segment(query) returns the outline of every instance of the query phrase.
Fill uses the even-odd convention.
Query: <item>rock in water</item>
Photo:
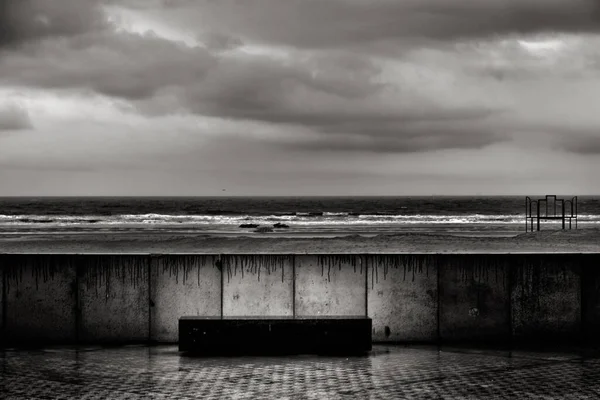
[[[260,226],[257,224],[243,224],[239,225],[239,228],[257,228]]]
[[[289,225],[281,223],[277,223],[272,226],[275,228],[289,228]]]
[[[269,227],[260,227],[256,229],[253,231],[259,233],[264,233],[273,232],[273,228]]]

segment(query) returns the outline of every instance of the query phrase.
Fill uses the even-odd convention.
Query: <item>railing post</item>
[[[533,201],[531,200],[530,199],[529,206],[529,213],[530,231],[532,232],[534,231],[533,216],[532,209],[532,205]],[[537,205],[537,202],[536,203]]]
[[[569,223],[569,230],[573,229],[572,228],[574,218],[575,222],[575,229],[578,229],[578,207],[577,196],[573,196],[571,200],[567,200],[564,198],[557,199],[555,195],[546,195],[545,198],[540,198],[533,200],[528,196],[526,196],[525,203],[525,212],[526,232],[537,230],[541,232],[541,220],[561,220],[562,230],[566,230],[567,226],[567,218]],[[536,212],[535,216],[533,213],[533,204],[535,202]],[[554,206],[550,207],[548,203],[551,198]],[[543,201],[545,208],[545,215],[543,213],[542,204]],[[536,224],[536,228],[534,228],[534,219],[537,219]],[[558,207],[557,202],[561,202],[560,207]]]
[[[578,218],[578,201],[577,196],[574,197],[575,203],[575,214],[576,228],[577,230]]]
[[[526,203],[525,208],[525,218],[526,232],[528,232],[528,222],[529,224],[528,217],[529,215],[528,210],[528,206],[530,209],[530,199],[527,195],[525,202]]]

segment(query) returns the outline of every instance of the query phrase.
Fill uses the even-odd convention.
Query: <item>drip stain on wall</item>
[[[417,274],[425,274],[428,278],[430,266],[435,266],[439,257],[435,257],[430,255],[371,255],[368,264],[372,268],[371,279],[372,290],[379,281],[380,271],[384,280],[387,280],[390,268],[395,269],[403,268],[403,281],[409,280],[414,283]]]
[[[255,275],[259,282],[262,273],[269,275],[279,273],[281,274],[281,281],[284,282],[286,274],[285,271],[286,266],[292,267],[295,259],[295,255],[225,255],[221,257],[221,261],[227,275],[228,284],[233,277],[237,275],[239,271],[243,280],[246,274]]]
[[[451,310],[459,303],[463,304],[460,310],[453,311],[467,314],[471,319],[485,319],[489,317],[494,318],[501,312],[494,302],[508,297],[508,276],[510,264],[510,256],[498,255],[491,257],[484,255],[470,254],[468,255],[449,255],[440,259],[441,274],[442,278],[450,280],[449,285],[442,285],[441,295],[449,304],[446,310]]]
[[[218,256],[214,255],[175,255],[171,256],[161,256],[152,259],[158,264],[158,270],[164,275],[168,274],[170,278],[174,277],[177,285],[180,281],[185,285],[189,280],[194,269],[196,269],[196,277],[197,285],[200,286],[201,282],[201,268],[210,265],[214,268],[216,267]]]
[[[10,293],[11,288],[18,288],[23,281],[24,276],[28,270],[35,282],[36,290],[39,290],[39,285],[55,279],[55,276],[61,268],[68,268],[72,266],[73,258],[68,256],[61,256],[49,255],[41,257],[38,255],[21,255],[17,256],[9,256],[2,265],[5,272],[6,286],[7,293]]]
[[[103,255],[99,256],[83,256],[79,259],[77,264],[81,279],[87,290],[94,291],[97,296],[103,291],[106,298],[108,299],[112,288],[112,284],[115,280],[119,281],[124,285],[128,284],[135,287],[148,284],[148,269],[150,260],[148,257],[132,256],[110,256]]]
[[[545,293],[559,293],[566,288],[570,288],[576,282],[572,282],[574,275],[578,276],[580,273],[580,267],[574,263],[572,257],[563,257],[560,255],[527,255],[526,257],[522,257],[519,262],[513,265],[514,287],[518,289],[522,307],[525,309],[539,310]]]
[[[458,272],[459,279],[464,283],[474,282],[482,284],[484,283],[489,284],[493,283],[497,284],[501,282],[504,289],[506,289],[507,285],[506,267],[510,265],[509,259],[503,256],[489,257],[476,255],[462,256],[450,256],[445,259],[444,264],[446,267],[454,269]]]
[[[317,257],[317,262],[321,269],[321,276],[324,277],[325,275],[325,268],[327,268],[327,278],[328,282],[331,282],[331,271],[336,268],[341,271],[343,265],[347,265],[353,268],[355,274],[359,268],[359,272],[362,276],[363,270],[363,263],[362,256],[358,255],[321,255]]]

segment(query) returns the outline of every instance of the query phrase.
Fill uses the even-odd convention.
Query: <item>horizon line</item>
[[[460,195],[452,194],[393,194],[371,195],[334,194],[310,195],[299,195],[295,194],[283,195],[232,194],[228,195],[219,194],[207,195],[1,195],[0,199],[31,198],[174,198],[172,199],[183,198],[288,198],[292,197],[307,198],[371,198],[394,197],[523,197],[530,196],[528,197],[562,196],[593,197],[600,196],[600,194],[575,194],[567,193],[535,194],[464,194]]]

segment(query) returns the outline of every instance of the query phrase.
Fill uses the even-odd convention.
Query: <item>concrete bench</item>
[[[372,319],[364,316],[350,316],[336,317],[313,316],[309,317],[185,317],[179,318],[179,351],[206,354],[270,354],[274,353],[295,354],[315,353],[320,354],[329,353],[358,354],[371,350]]]

